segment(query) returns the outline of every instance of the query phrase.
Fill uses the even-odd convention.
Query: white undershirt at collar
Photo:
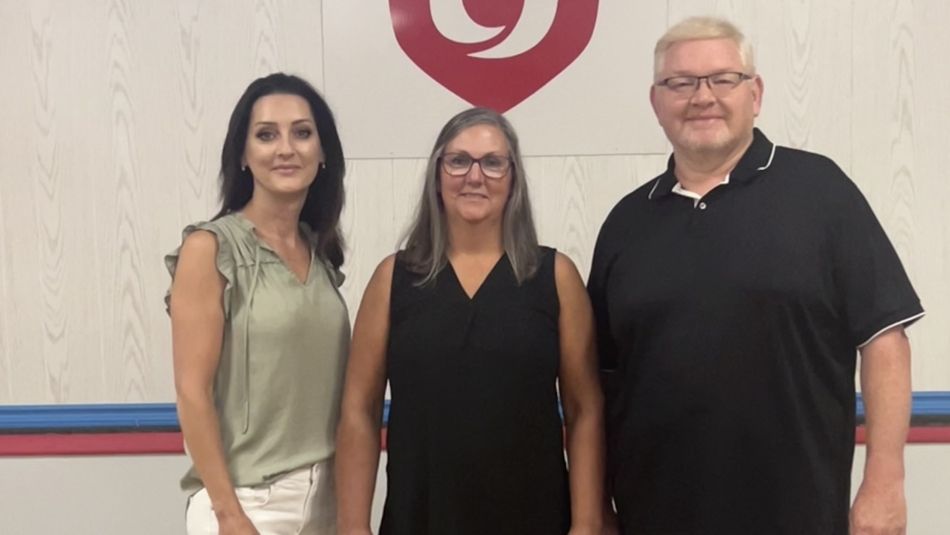
[[[686,189],[682,187],[678,180],[670,192],[693,199],[694,205],[694,209],[698,204],[702,197],[698,194],[692,191]],[[730,183],[729,182],[730,174],[726,175],[722,182],[715,187]]]

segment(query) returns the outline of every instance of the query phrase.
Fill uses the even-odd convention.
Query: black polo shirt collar
[[[729,184],[743,184],[750,181],[771,165],[775,151],[775,145],[757,128],[753,129],[753,141],[734,169],[728,175]],[[670,195],[677,181],[674,171],[675,167],[675,160],[672,154],[668,160],[668,165],[666,171],[658,177],[647,198],[654,200]]]

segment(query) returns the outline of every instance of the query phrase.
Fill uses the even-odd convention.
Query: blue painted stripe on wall
[[[153,403],[148,404],[88,404],[14,405],[0,406],[0,433],[56,431],[61,432],[77,432],[103,430],[130,430],[149,431],[179,429],[174,403]],[[913,416],[950,417],[950,391],[940,392],[914,392],[913,397]],[[859,395],[856,410],[859,418],[864,416],[864,405]],[[390,403],[387,399],[384,406],[383,423],[388,422]]]
[[[148,404],[61,404],[39,405],[0,405],[0,433],[71,432],[86,432],[104,430],[136,430],[140,431],[179,430],[179,425],[175,405],[171,403],[152,403]],[[389,400],[385,400],[383,422],[388,422],[389,412]]]
[[[0,432],[78,431],[104,429],[142,430],[140,431],[178,429],[179,425],[174,404],[166,403],[152,403],[148,404],[78,404],[20,405],[0,406]]]
[[[913,392],[912,417],[931,416],[950,416],[950,391],[935,391],[931,392]],[[857,414],[860,418],[864,416],[864,407],[863,400],[859,394],[857,400]]]

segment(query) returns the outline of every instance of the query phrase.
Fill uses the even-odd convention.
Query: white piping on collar
[[[759,171],[766,170],[771,164],[773,160],[776,150],[776,144],[772,142],[772,147],[769,159],[767,162],[764,166],[758,168]]]
[[[765,165],[757,168],[758,171],[762,171],[768,169],[773,161],[776,150],[776,144],[772,142],[772,145],[769,158]],[[648,199],[652,201],[652,197],[662,178],[662,176],[657,178],[655,183],[653,187],[648,195]],[[728,173],[725,180],[723,183],[728,183],[729,176]]]
[[[648,200],[652,200],[652,197],[655,191],[662,179],[662,176],[661,176],[657,178],[655,183],[653,187],[648,195]]]

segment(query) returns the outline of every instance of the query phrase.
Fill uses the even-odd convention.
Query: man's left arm
[[[852,507],[850,517],[850,535],[902,535],[906,533],[907,516],[904,489],[904,447],[909,428],[911,396],[910,346],[902,325],[896,326],[879,335],[860,349],[860,378],[866,418],[866,457],[863,479]]]

